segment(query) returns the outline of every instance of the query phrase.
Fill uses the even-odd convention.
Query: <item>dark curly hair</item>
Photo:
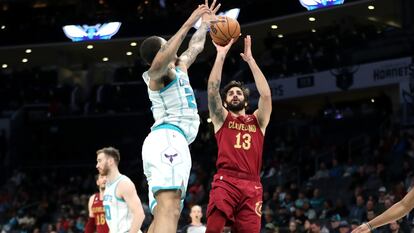
[[[237,87],[241,89],[243,93],[245,101],[248,105],[249,94],[250,96],[250,90],[245,86],[243,82],[232,80],[234,81],[230,81],[227,85],[226,84],[222,90],[221,95],[223,103],[223,105],[226,100],[226,97],[229,90],[234,87]],[[247,109],[247,106],[246,107]]]

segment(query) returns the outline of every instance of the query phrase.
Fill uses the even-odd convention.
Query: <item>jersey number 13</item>
[[[251,146],[251,135],[247,133],[244,133],[243,135],[240,133],[239,132],[236,136],[236,143],[234,144],[234,148],[239,149],[241,148],[245,150],[249,150]]]

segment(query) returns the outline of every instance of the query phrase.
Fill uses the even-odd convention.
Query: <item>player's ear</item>
[[[109,157],[109,162],[113,164],[115,164],[115,159],[113,157]]]

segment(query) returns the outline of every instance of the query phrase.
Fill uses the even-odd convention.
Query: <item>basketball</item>
[[[235,41],[239,38],[240,34],[240,26],[237,20],[230,18],[226,16],[220,16],[219,15],[220,19],[224,19],[224,21],[213,24],[210,27],[210,35],[214,42],[220,46],[224,46],[228,44],[233,37],[234,41]]]

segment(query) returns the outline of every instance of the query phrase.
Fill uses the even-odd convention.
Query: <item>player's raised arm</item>
[[[178,65],[184,70],[188,69],[195,60],[198,55],[203,51],[206,38],[206,34],[211,24],[217,22],[216,12],[217,12],[221,5],[221,4],[216,5],[216,0],[214,0],[209,8],[210,12],[202,15],[201,25],[193,35],[189,43],[188,49],[180,56]],[[205,0],[205,5],[208,6],[208,0]]]
[[[166,74],[168,70],[168,65],[175,57],[180,46],[188,32],[198,19],[204,14],[210,12],[210,9],[204,3],[196,9],[182,26],[177,33],[166,42],[160,49],[151,64],[151,66],[148,71],[150,76],[152,80],[158,80]]]
[[[258,105],[258,109],[254,112],[259,122],[262,132],[264,132],[269,122],[272,109],[272,100],[271,91],[267,81],[264,75],[259,67],[256,62],[252,54],[251,49],[251,38],[248,34],[244,40],[244,52],[240,54],[243,60],[248,64],[251,71],[254,77],[256,87],[260,95]]]
[[[224,122],[225,119],[228,112],[223,106],[222,101],[220,94],[220,87],[223,67],[226,56],[233,43],[232,39],[225,47],[218,45],[213,42],[214,46],[216,47],[217,53],[215,61],[208,80],[208,88],[207,92],[208,96],[208,102],[209,114],[213,124],[215,132],[219,130]]]

